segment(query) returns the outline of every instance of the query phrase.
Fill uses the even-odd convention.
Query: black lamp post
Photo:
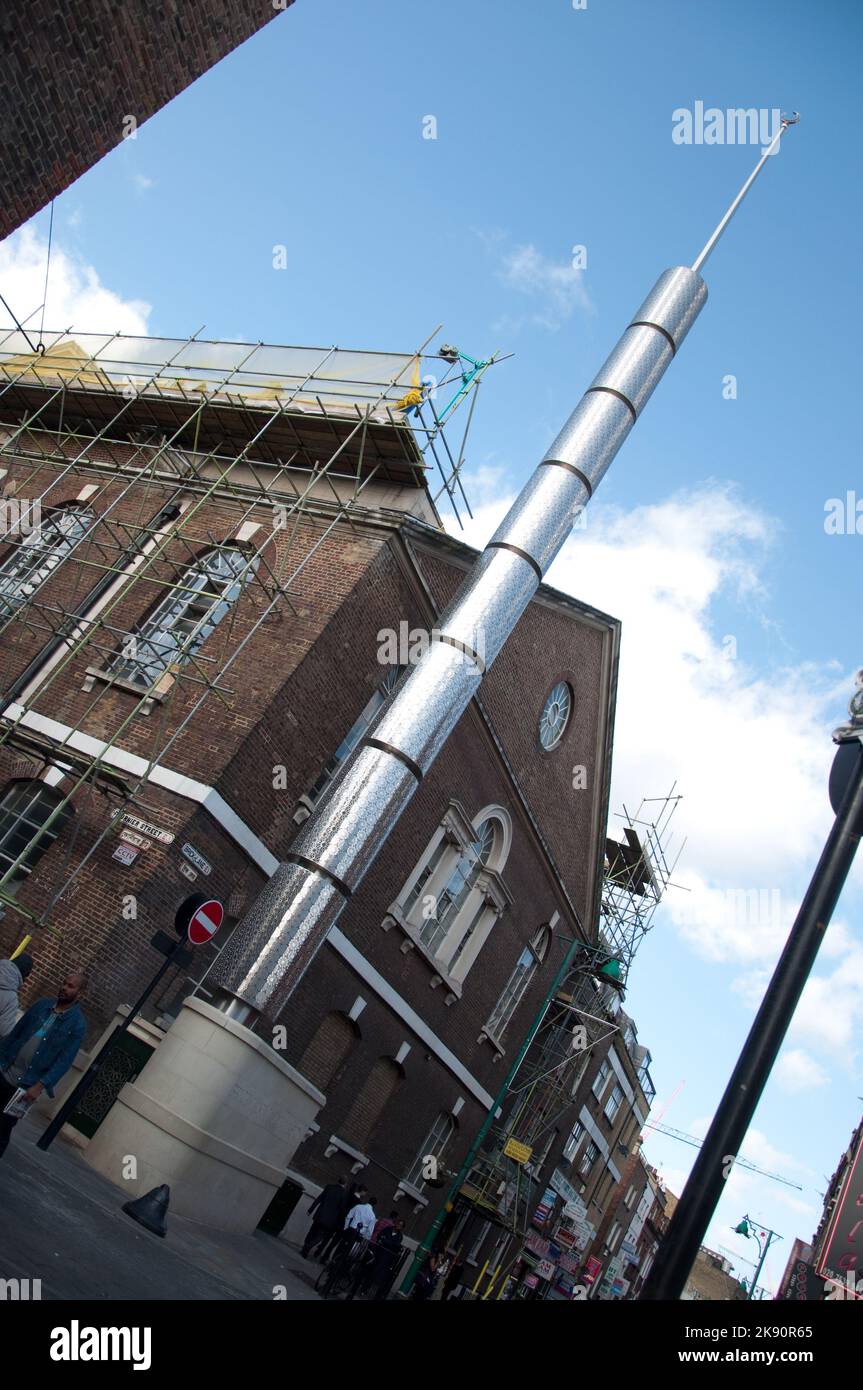
[[[855,855],[863,829],[863,670],[858,671],[850,707],[851,722],[835,730],[833,737],[838,746],[830,777],[829,795],[836,819],[736,1066],[690,1174],[640,1298],[644,1300],[678,1300],[705,1233],[746,1134],[811,970]]]

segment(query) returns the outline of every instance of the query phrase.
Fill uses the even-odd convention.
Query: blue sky
[[[677,777],[685,797],[675,821],[690,838],[680,869],[691,893],[670,898],[635,966],[627,1005],[653,1053],[659,1109],[683,1082],[663,1118],[676,1129],[703,1132],[751,1019],[754,1003],[831,822],[826,800],[831,728],[844,717],[852,670],[863,664],[858,613],[863,536],[825,534],[825,503],[863,486],[857,434],[860,187],[855,73],[862,19],[856,0],[728,0],[711,6],[678,0],[590,0],[582,12],[564,0],[526,6],[510,0],[406,8],[392,1],[302,0],[168,106],[57,200],[48,323],[76,305],[92,329],[138,322],[151,333],[184,336],[205,324],[208,337],[412,350],[442,321],[444,337],[477,357],[499,348],[516,355],[485,378],[470,452],[478,545],[537,461],[661,270],[692,260],[759,154],[752,146],[674,144],[671,113],[684,106],[796,108],[802,113],[706,267],[708,306],[602,486],[582,532],[558,560],[551,580],[625,620],[614,804],[662,794]],[[863,1022],[863,893],[858,865],[781,1074],[765,1094],[748,1151],[753,1160],[802,1184],[804,1193],[735,1174],[711,1236],[714,1244],[751,1254],[729,1230],[746,1208],[786,1237],[768,1268],[778,1277],[794,1235],[811,1236],[825,1183],[860,1113],[863,1073],[855,1039]],[[47,212],[0,250],[0,288],[24,314],[47,225]],[[722,894],[760,889],[781,895],[781,920],[729,924]],[[693,1152],[671,1140],[650,1139],[646,1152],[678,1187]],[[587,247],[585,271],[572,271],[573,246]],[[273,246],[285,245],[287,269],[273,269]],[[726,375],[737,377],[737,399],[722,398]],[[436,118],[437,139],[423,139],[425,117]]]

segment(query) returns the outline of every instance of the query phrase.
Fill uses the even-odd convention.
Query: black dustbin
[[[303,1186],[292,1179],[286,1179],[271,1201],[258,1224],[257,1229],[273,1236],[279,1236],[303,1194]]]

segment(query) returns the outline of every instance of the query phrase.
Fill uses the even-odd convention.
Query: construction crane
[[[698,1138],[657,1122],[647,1120],[644,1127],[660,1133],[696,1148],[701,1148],[702,1140]],[[799,1191],[803,1191],[802,1186],[771,1172],[761,1169],[749,1161],[737,1156],[735,1160],[735,1165],[756,1173],[793,1188]]]

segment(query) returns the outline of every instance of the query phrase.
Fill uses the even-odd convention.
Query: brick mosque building
[[[458,467],[433,486],[431,463],[446,458],[444,410],[425,399],[420,355],[57,337],[38,359],[12,338],[0,352],[0,483],[5,529],[0,541],[0,954],[7,955],[27,936],[36,962],[24,1002],[36,997],[72,965],[89,969],[87,1057],[163,961],[151,941],[188,894],[203,889],[226,904],[226,924],[186,967],[172,968],[76,1121],[84,1144],[160,1042],[189,993],[207,999],[207,971],[346,755],[364,733],[476,556],[442,527],[439,506],[461,503]],[[412,1240],[421,1236],[436,1205],[420,1164],[431,1153],[450,1169],[459,1165],[573,937],[595,941],[603,870],[619,633],[617,621],[543,584],[411,804],[282,1014],[255,1026],[327,1098],[290,1175],[310,1193],[342,1173],[360,1175],[384,1206],[400,1202]],[[478,384],[452,348],[431,359],[445,401],[449,371],[457,410]]]

